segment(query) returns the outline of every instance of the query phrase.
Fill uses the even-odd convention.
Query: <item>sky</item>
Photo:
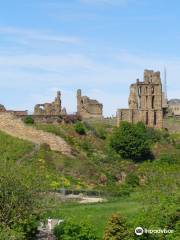
[[[180,6],[180,0],[61,0],[0,0],[0,103],[8,109],[23,110],[28,109],[31,113],[35,104],[53,101],[57,90],[61,90],[63,107],[70,113],[76,112],[76,90],[81,88],[83,95],[87,95],[91,98],[99,100],[104,106],[104,116],[115,115],[117,108],[123,108],[128,106],[129,85],[138,79],[143,80],[143,69],[161,70],[161,78],[164,79],[164,66],[167,70],[167,76],[168,98],[180,98],[180,16],[179,12]]]

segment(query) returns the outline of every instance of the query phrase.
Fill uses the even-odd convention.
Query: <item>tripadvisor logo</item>
[[[143,228],[141,227],[137,227],[135,230],[135,234],[139,236],[143,234],[144,232]]]
[[[135,233],[137,236],[141,236],[143,233],[148,234],[171,234],[175,231],[174,230],[164,229],[158,229],[152,230],[144,228],[146,229],[143,229],[142,227],[138,227],[135,229]]]

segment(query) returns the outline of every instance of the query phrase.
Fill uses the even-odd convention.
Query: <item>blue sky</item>
[[[57,90],[62,90],[63,105],[70,112],[76,112],[76,89],[81,88],[84,94],[97,99],[104,104],[104,115],[115,115],[116,109],[127,106],[129,90],[129,85],[138,78],[142,79],[144,69],[161,70],[163,80],[163,70],[165,65],[167,69],[168,93],[168,98],[180,98],[180,16],[179,12],[180,6],[180,1],[175,0],[72,0],[8,0],[0,2],[0,103],[5,105],[9,109],[27,109],[31,111],[36,103],[52,101]]]

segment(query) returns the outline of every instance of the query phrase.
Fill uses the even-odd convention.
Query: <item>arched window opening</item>
[[[155,97],[153,95],[152,100],[152,109],[154,109]]]
[[[148,125],[149,121],[149,116],[147,111],[146,113],[146,125]]]
[[[154,124],[156,127],[157,123],[157,112],[154,112]]]

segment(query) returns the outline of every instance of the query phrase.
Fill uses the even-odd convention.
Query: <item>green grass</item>
[[[134,218],[135,218],[138,213],[142,208],[142,205],[136,200],[130,197],[131,198],[118,199],[104,203],[88,204],[77,204],[69,203],[65,204],[61,203],[56,209],[48,213],[51,217],[63,219],[70,218],[76,219],[74,220],[78,222],[84,221],[88,221],[94,228],[97,234],[100,239],[102,238],[105,227],[110,216],[114,213],[120,213],[120,214],[128,219],[128,223],[132,223]]]
[[[33,148],[33,144],[27,141],[26,141],[16,138],[13,137],[0,131],[0,160],[7,160],[14,161],[18,160],[23,157],[27,154],[31,152]]]

